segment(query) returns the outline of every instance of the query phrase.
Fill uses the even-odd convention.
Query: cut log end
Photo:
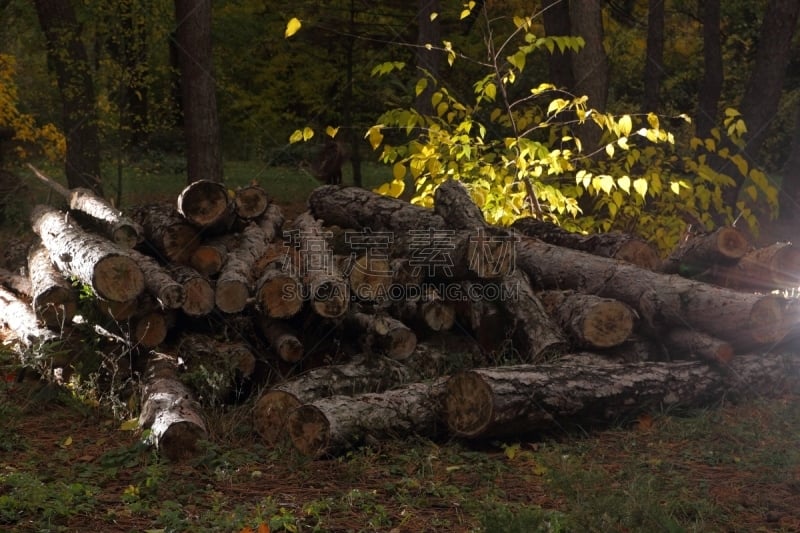
[[[785,322],[785,309],[784,300],[777,296],[770,295],[762,298],[753,305],[750,316],[750,328],[747,332],[751,340],[759,344],[765,344],[776,343],[782,340],[788,332],[788,329]]]
[[[131,249],[138,245],[142,241],[141,230],[135,226],[129,225],[120,225],[113,230],[111,237],[114,242],[121,247],[127,249]]]
[[[140,267],[132,258],[125,255],[109,255],[97,262],[95,269],[95,277],[93,284],[99,297],[116,302],[125,302],[133,299],[143,292],[145,285],[144,275]]]
[[[287,431],[295,448],[303,455],[311,457],[318,457],[327,450],[330,437],[330,424],[322,411],[313,405],[304,405],[293,411],[289,416],[287,422]]]
[[[208,277],[212,276],[220,272],[224,263],[225,256],[221,252],[219,248],[206,245],[201,245],[194,251],[189,259],[189,265],[196,270],[202,275]]]
[[[302,297],[302,286],[295,277],[288,275],[275,275],[262,283],[258,289],[255,299],[257,308],[265,315],[271,318],[289,318],[295,315],[301,310],[303,302]]]
[[[236,214],[241,218],[246,220],[258,218],[265,212],[269,203],[269,199],[265,190],[259,186],[249,186],[237,190],[234,198]]]
[[[229,314],[241,312],[246,306],[249,295],[249,290],[246,284],[235,280],[223,282],[217,282],[215,294],[215,302],[217,307],[222,311]]]
[[[153,311],[142,316],[136,319],[133,330],[133,336],[136,342],[141,345],[148,348],[153,348],[161,344],[166,338],[169,327],[169,321],[164,313],[157,311]]]
[[[730,259],[738,259],[744,256],[748,251],[750,247],[750,243],[746,236],[740,231],[731,227],[721,227],[716,234],[717,242],[717,248],[721,256]]]
[[[262,438],[265,444],[269,446],[275,446],[288,436],[286,431],[287,416],[301,405],[295,395],[279,390],[272,390],[265,393],[259,398],[254,407],[253,420],[255,430]]]
[[[158,449],[165,457],[171,461],[177,462],[190,459],[196,456],[199,451],[198,442],[206,438],[205,429],[195,423],[188,421],[178,421],[170,424],[164,431],[158,441]],[[158,420],[151,430],[154,432],[158,431]]]
[[[585,340],[592,346],[599,348],[609,348],[623,343],[633,331],[635,323],[634,316],[630,308],[621,302],[613,301],[605,301],[602,306],[597,306],[585,315],[582,329]]]
[[[228,215],[230,208],[230,200],[226,188],[220,183],[207,180],[199,180],[186,187],[179,197],[178,206],[179,212],[190,222],[200,227],[208,227],[217,224]]]
[[[210,283],[205,279],[200,277],[196,277],[185,282],[184,285],[186,296],[182,306],[183,312],[190,316],[203,316],[209,314],[213,310],[215,303],[215,292]]]
[[[451,305],[445,302],[439,301],[429,301],[423,303],[421,311],[423,319],[427,327],[433,331],[445,331],[449,330],[454,326],[456,315],[455,308]]]
[[[62,287],[54,287],[48,291],[40,295],[34,303],[35,311],[38,318],[49,327],[54,328],[62,327],[71,320],[77,311],[77,300],[73,291]]]
[[[447,381],[445,399],[445,414],[448,427],[456,436],[472,437],[480,435],[490,423],[493,417],[493,407],[492,392],[489,386],[476,374],[469,372],[464,372],[455,375]]]
[[[347,312],[349,305],[349,290],[347,284],[341,280],[333,279],[326,279],[311,285],[311,306],[315,313],[323,317],[330,318],[337,318],[343,315]]]

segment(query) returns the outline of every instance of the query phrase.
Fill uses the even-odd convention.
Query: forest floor
[[[59,387],[25,379],[10,353],[0,348],[0,531],[207,532],[478,532],[631,532],[684,531],[711,532],[800,531],[800,389],[735,405],[728,402],[689,412],[657,412],[601,428],[566,429],[525,441],[494,441],[473,443],[457,440],[433,441],[409,436],[361,448],[334,459],[310,460],[285,447],[266,449],[251,426],[252,402],[208,412],[210,435],[197,458],[181,463],[169,463],[141,443],[142,435],[112,413],[106,402],[84,387]],[[791,223],[766,228],[761,239],[800,237],[799,225]],[[301,202],[286,203],[289,214],[302,209]]]

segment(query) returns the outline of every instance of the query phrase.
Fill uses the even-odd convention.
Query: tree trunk
[[[653,270],[657,268],[661,262],[657,250],[650,244],[636,237],[620,232],[613,232],[589,235],[585,235],[569,232],[551,223],[530,217],[518,219],[510,226],[525,236],[534,237],[550,244],[574,249],[600,256],[618,259],[645,268]]]
[[[31,213],[32,225],[34,230],[41,238],[53,261],[61,272],[75,277],[90,287],[98,297],[119,302],[131,300],[143,292],[145,284],[144,276],[140,267],[130,255],[109,241],[88,233],[76,226],[67,222],[63,213],[47,206],[36,206]]]
[[[34,4],[40,25],[45,35],[49,62],[54,68],[62,105],[62,130],[66,135],[66,153],[65,170],[68,186],[72,188],[84,187],[92,190],[101,196],[103,191],[100,168],[100,153],[97,116],[91,66],[80,35],[80,27],[71,3],[60,0],[35,0]]]
[[[72,286],[56,268],[46,248],[40,244],[32,248],[28,257],[28,271],[30,279],[30,294],[34,311],[39,320],[51,328],[61,328],[70,323],[78,308],[78,295]]]
[[[207,315],[213,311],[215,303],[215,293],[214,289],[209,281],[194,269],[180,265],[174,265],[170,268],[170,272],[174,279],[183,286],[185,294],[185,299],[181,307],[182,311],[189,316],[195,317]]]
[[[784,321],[786,299],[773,295],[744,294],[675,276],[659,274],[617,261],[547,244],[533,239],[523,238],[516,246],[516,265],[530,275],[541,288],[573,289],[585,293],[617,299],[631,306],[648,325],[685,326],[686,324],[733,344],[737,349],[779,342],[788,331]]]
[[[775,395],[788,383],[796,387],[797,359],[786,355],[769,354],[736,357],[730,364],[730,372],[721,372],[701,362],[637,363],[601,363],[594,358],[590,364],[578,357],[547,365],[525,365],[471,370],[454,375],[447,381],[444,405],[447,426],[455,435],[472,438],[515,437],[556,429],[560,431],[569,424],[583,424],[619,420],[643,412],[677,406],[698,407],[731,396]]]
[[[139,266],[144,274],[145,286],[147,290],[158,302],[161,307],[167,309],[176,309],[182,307],[186,299],[186,291],[182,284],[178,283],[167,270],[152,258],[134,250],[130,250],[129,253]]]
[[[139,426],[144,429],[149,429],[148,441],[156,446],[161,453],[168,458],[176,461],[191,458],[199,452],[198,442],[207,437],[206,425],[200,412],[200,407],[194,399],[191,392],[177,379],[178,369],[177,357],[167,354],[152,352],[148,361],[142,394],[142,409],[139,419]]]
[[[685,358],[686,354],[708,362],[720,364],[728,364],[733,357],[734,353],[733,347],[728,343],[715,338],[704,333],[686,328],[676,328],[669,331],[664,340],[669,351],[677,358]]]
[[[174,0],[176,27],[175,35],[181,78],[183,121],[187,152],[188,183],[203,179],[218,182],[223,182],[222,159],[220,145],[220,130],[217,112],[216,95],[216,84],[213,76],[212,57],[212,11],[211,0]]]
[[[720,0],[705,0],[701,3],[702,9],[704,66],[703,77],[698,97],[698,107],[696,113],[695,135],[701,139],[711,138],[711,130],[717,126],[719,100],[723,83],[723,68],[720,29],[721,25]]]
[[[240,187],[235,191],[234,202],[236,216],[243,220],[247,221],[256,219],[262,216],[265,212],[270,202],[267,192],[260,186],[255,184],[244,187]]]
[[[184,264],[188,264],[193,253],[200,243],[200,235],[198,230],[190,224],[171,206],[162,204],[153,204],[138,208],[132,216],[143,228],[147,245],[152,249],[153,254],[163,261]]]
[[[441,29],[438,17],[432,18],[433,14],[440,14],[439,0],[418,0],[416,20],[417,24],[417,44],[415,56],[416,67],[420,71],[422,76],[428,82],[424,90],[415,97],[415,109],[422,116],[433,116],[434,112],[431,98],[435,88],[433,80],[440,80],[439,71],[442,65],[443,53],[439,48],[442,42]]]
[[[292,411],[287,420],[288,432],[294,446],[301,454],[314,457],[334,454],[352,448],[366,440],[383,440],[411,434],[432,437],[440,430],[440,405],[444,390],[444,379],[428,383],[414,383],[395,390],[379,393],[367,393],[354,396],[338,396],[317,400]]]
[[[630,337],[635,326],[636,314],[629,306],[616,300],[568,291],[547,291],[538,295],[546,310],[566,332],[576,347],[605,349],[620,345]]]
[[[285,362],[293,364],[302,360],[304,353],[304,348],[302,342],[298,339],[296,331],[285,321],[263,317],[257,317],[257,324],[264,337],[268,340],[272,349],[278,357]]]
[[[177,210],[188,222],[201,229],[206,229],[212,231],[223,232],[230,228],[233,221],[234,205],[231,201],[226,188],[222,183],[205,179],[199,179],[188,184],[179,195],[177,201]]]
[[[665,69],[663,60],[664,44],[664,28],[665,6],[664,0],[649,0],[648,7],[647,42],[644,76],[644,89],[643,112],[658,112],[660,107],[660,94],[661,82]]]
[[[800,103],[797,103],[795,111],[795,120],[791,143],[790,152],[781,170],[782,179],[781,186],[780,209],[780,218],[783,220],[795,220],[800,218]]]
[[[242,233],[237,248],[230,252],[216,283],[216,306],[225,313],[237,313],[243,310],[247,303],[252,290],[253,280],[253,269],[258,259],[266,253],[268,244],[265,234],[257,224],[250,224]]]
[[[132,248],[142,241],[142,228],[136,223],[124,215],[103,198],[97,195],[92,190],[85,188],[79,188],[67,189],[49,178],[32,165],[28,164],[28,166],[38,178],[66,199],[74,215],[81,218],[81,222],[85,222],[98,227],[103,234],[122,248]]]
[[[677,247],[670,255],[661,266],[660,271],[669,274],[679,273],[687,277],[692,277],[691,273],[701,272],[716,264],[721,263],[731,264],[743,257],[751,247],[748,237],[734,227],[721,227],[711,233],[692,236]]]
[[[326,234],[322,229],[321,224],[307,212],[297,218],[294,225],[295,229],[291,234],[292,242],[300,261],[299,269],[301,278],[306,288],[312,309],[320,316],[328,318],[336,318],[345,314],[349,306],[350,293],[348,285],[334,260],[326,239]],[[355,187],[351,190],[363,190]]]
[[[551,37],[573,35],[572,27],[570,21],[569,3],[561,0],[542,0],[542,10],[543,22],[546,35]],[[574,78],[568,53],[555,49],[553,53],[547,54],[550,81],[559,89],[567,91],[572,91],[576,84]]]

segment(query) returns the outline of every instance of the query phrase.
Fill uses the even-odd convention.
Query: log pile
[[[488,225],[462,184],[450,180],[436,189],[434,210],[422,208],[358,188],[320,186],[308,198],[308,211],[289,222],[257,184],[232,192],[220,184],[200,181],[185,188],[173,203],[136,207],[127,216],[112,209],[82,208],[103,203],[82,191],[59,191],[69,203],[68,211],[40,205],[31,211],[31,226],[39,238],[22,270],[0,270],[0,321],[11,331],[27,364],[37,364],[58,350],[50,347],[84,324],[124,345],[141,387],[141,426],[166,456],[179,459],[191,454],[207,435],[202,408],[253,398],[253,424],[265,445],[289,444],[301,453],[315,457],[335,454],[362,443],[413,432],[431,437],[447,434],[468,438],[525,436],[575,424],[618,420],[658,406],[700,406],[727,397],[773,393],[793,384],[799,362],[777,347],[800,337],[800,314],[795,300],[769,291],[800,286],[800,255],[787,243],[756,250],[732,227],[691,239],[662,262],[646,242],[621,234],[576,236],[537,220],[523,218],[507,229]]]

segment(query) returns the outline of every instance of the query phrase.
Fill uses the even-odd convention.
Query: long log
[[[178,364],[176,356],[152,351],[148,360],[142,393],[142,409],[139,419],[139,427],[149,430],[147,441],[155,446],[165,457],[176,461],[191,458],[199,452],[199,442],[207,438],[207,429],[201,413],[199,404],[195,401],[191,392],[178,378]]]
[[[516,265],[529,274],[539,287],[551,289],[569,289],[619,300],[631,306],[648,325],[689,326],[731,343],[738,349],[778,343],[789,330],[784,317],[787,300],[778,296],[746,294],[673,275],[660,274],[620,261],[597,256],[523,237],[515,246]]]
[[[32,165],[27,164],[36,176],[68,201],[70,209],[84,215],[90,219],[94,225],[99,226],[105,236],[122,248],[131,249],[143,240],[143,231],[141,226],[115,208],[106,200],[89,189],[83,188],[68,189],[49,178]]]
[[[328,318],[336,318],[345,314],[348,310],[350,297],[350,289],[333,257],[326,240],[327,236],[320,224],[307,211],[296,218],[294,224],[295,229],[291,237],[300,262],[297,266],[301,278],[306,288],[311,307],[318,315]]]
[[[782,242],[749,251],[734,265],[715,265],[708,274],[709,281],[713,283],[737,290],[745,290],[766,291],[794,289],[800,287],[800,249],[788,242]]]
[[[298,338],[297,333],[287,322],[277,319],[272,319],[261,316],[256,319],[258,327],[263,335],[269,342],[272,349],[284,362],[291,363],[296,363],[300,361],[304,354],[304,348],[302,343]]]
[[[264,233],[266,240],[269,242],[275,241],[281,234],[281,233],[285,219],[280,207],[274,203],[270,203],[267,207],[262,215],[256,220],[256,224],[261,228]]]
[[[237,248],[230,252],[216,283],[216,292],[215,303],[220,310],[226,313],[238,313],[244,309],[252,292],[253,278],[253,270],[257,260],[266,252],[268,242],[262,229],[257,224],[249,224],[242,233]]]
[[[37,317],[50,328],[58,328],[70,323],[77,310],[78,304],[78,295],[72,286],[56,268],[46,248],[40,244],[33,247],[28,256],[28,269],[30,280],[30,294],[34,311]]]
[[[29,277],[8,270],[4,268],[0,268],[0,285],[12,291],[20,296],[24,296],[28,298],[32,298],[32,291],[31,282]]]
[[[183,218],[178,213],[173,206],[164,204],[151,204],[136,209],[132,216],[142,226],[147,244],[156,256],[163,261],[184,264],[188,264],[193,253],[200,243],[200,232]]]
[[[107,240],[86,232],[79,227],[67,221],[63,213],[50,207],[40,205],[33,209],[31,215],[33,229],[41,238],[53,261],[61,272],[74,277],[90,287],[98,297],[119,302],[131,300],[143,292],[145,285],[144,276],[137,262],[124,250]]]
[[[226,230],[233,221],[234,205],[225,186],[221,183],[209,180],[197,180],[186,186],[179,195],[177,201],[177,210],[188,222],[199,228],[214,231]]]
[[[536,238],[553,245],[570,248],[599,256],[617,259],[651,270],[658,268],[661,262],[657,251],[653,246],[639,238],[620,232],[614,232],[586,235],[569,232],[551,223],[532,218],[523,218],[514,222],[511,227],[523,235]]]
[[[613,299],[577,293],[570,291],[546,291],[538,295],[547,311],[567,333],[577,348],[609,348],[625,342],[631,335],[635,326],[636,314],[628,305]]]
[[[734,263],[745,255],[750,249],[750,242],[746,235],[736,228],[730,227],[721,227],[710,233],[695,235],[690,237],[679,245],[661,265],[660,270],[665,273],[680,274],[686,277],[692,277],[704,271],[713,265]]]
[[[562,428],[571,424],[583,424],[619,420],[649,410],[679,406],[690,407],[707,405],[724,397],[735,396],[774,395],[788,386],[796,387],[800,362],[796,357],[780,354],[744,355],[733,359],[727,372],[722,372],[704,363],[695,361],[660,363],[603,363],[596,360],[590,364],[578,357],[547,365],[525,365],[471,370],[454,375],[447,381],[444,407],[447,426],[454,435],[472,438],[515,437]]]
[[[402,360],[408,358],[413,352],[417,344],[416,334],[407,326],[397,319],[382,313],[371,314],[355,310],[351,310],[344,318],[345,327],[357,334],[361,334],[364,347],[374,353],[383,354],[393,359]]]
[[[21,346],[25,348],[31,348],[41,344],[57,340],[55,333],[42,326],[28,303],[22,300],[10,291],[0,286],[0,322],[10,329]]]
[[[146,289],[157,301],[162,308],[169,309],[175,309],[179,308],[184,304],[186,297],[186,291],[183,285],[177,282],[166,268],[161,266],[156,260],[135,250],[130,250],[130,255],[139,265],[144,275]]]
[[[416,383],[381,393],[369,393],[352,396],[337,396],[318,400],[292,411],[287,420],[288,432],[294,447],[303,455],[315,457],[334,454],[351,448],[369,439],[382,440],[413,434],[430,437],[435,436],[442,426],[439,422],[441,400],[445,389],[443,379],[430,383]]]
[[[666,345],[670,353],[676,358],[683,358],[687,355],[712,363],[723,364],[729,364],[734,354],[733,348],[729,343],[722,341],[704,333],[686,328],[676,328],[669,331],[664,339]]]

